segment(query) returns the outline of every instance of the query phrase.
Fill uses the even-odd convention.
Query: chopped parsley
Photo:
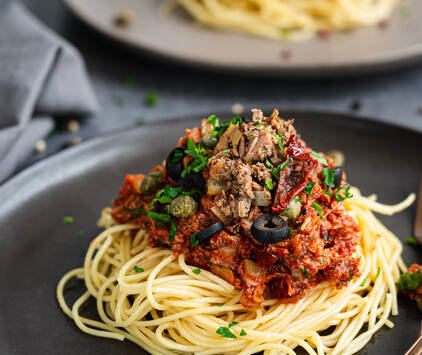
[[[146,93],[145,97],[145,101],[144,101],[147,106],[152,107],[156,106],[158,100],[157,95],[154,91],[150,91]]]
[[[366,282],[366,278],[364,278],[361,283],[360,286],[360,287],[364,287]]]
[[[134,209],[131,209],[125,206],[124,207],[125,211],[126,211],[132,214],[133,217],[138,217],[142,214],[140,213],[146,213],[145,208],[142,206],[138,208]]]
[[[127,76],[122,80],[122,84],[125,86],[130,87],[134,85],[135,83],[135,78],[132,76]]]
[[[312,201],[312,207],[319,212],[318,213],[318,214],[321,219],[325,218],[324,217],[322,213],[320,213],[324,210],[323,209],[318,203],[314,201],[313,203]]]
[[[180,161],[184,156],[184,152],[181,150],[175,149],[171,159],[171,162],[176,163]]]
[[[265,181],[265,183],[267,187],[269,190],[273,190],[274,189],[274,185],[272,181],[271,180],[271,179],[266,178]]]
[[[322,174],[324,178],[323,185],[333,188],[335,187],[334,180],[334,170],[329,168],[323,168],[322,170]]]
[[[65,224],[70,224],[74,223],[74,218],[71,216],[65,216],[64,218],[63,216],[62,222]]]
[[[148,217],[154,221],[159,222],[160,225],[170,223],[171,219],[170,215],[162,213],[152,212],[154,211],[148,211]]]
[[[240,333],[240,336],[246,336],[247,334],[245,330],[243,328]]]
[[[225,304],[216,304],[216,306],[221,307],[225,306],[223,305]]]
[[[301,271],[304,277],[307,278],[308,278],[308,269],[303,267],[304,266],[299,267],[301,268]]]
[[[76,237],[80,237],[84,236],[85,232],[83,231],[79,231],[76,233],[75,234]]]
[[[146,121],[144,117],[140,116],[137,118],[136,119],[136,125],[143,126],[141,125],[145,125]]]
[[[265,162],[265,163],[267,167],[272,168],[274,168],[274,166],[267,158]]]
[[[316,202],[312,202],[312,207],[316,209],[318,211],[322,212],[323,210],[323,208]]]
[[[296,202],[301,202],[303,199],[298,196],[296,196],[293,200]]]
[[[229,325],[229,329],[230,328],[240,323],[236,321],[232,321]]]
[[[181,193],[182,195],[191,196],[195,194],[200,194],[202,193],[198,190],[193,190],[191,191],[182,191]]]
[[[315,183],[317,182],[313,183],[309,181],[308,181],[306,186],[304,190],[302,191],[305,193],[309,195],[311,195],[314,187],[317,184]]]
[[[144,269],[135,265],[133,268],[136,273],[139,273],[144,272]]]
[[[207,121],[208,122],[213,124],[214,131],[219,125],[219,119],[216,115],[212,114],[213,115],[208,116]]]
[[[380,277],[381,269],[379,265],[378,268],[377,273],[375,279],[378,279],[379,275]]]
[[[327,189],[322,192],[330,197],[332,197],[332,193],[331,190]]]
[[[290,162],[289,160],[284,162],[277,167],[272,168],[272,170],[271,172],[274,178],[278,181],[280,177],[280,174],[282,170],[291,164],[291,160]]]
[[[335,192],[335,196],[338,202],[344,201],[346,199],[353,197],[353,195],[349,192],[350,188],[350,186],[347,186],[346,189],[342,188]]]
[[[174,220],[171,225],[169,236],[169,242],[174,242],[175,237],[177,232],[177,230]]]
[[[216,332],[218,334],[222,336],[222,337],[231,338],[235,339],[236,337],[231,331],[229,328],[225,327],[219,327]]]
[[[226,154],[230,153],[230,149],[227,149],[222,152],[225,154]]]
[[[280,137],[280,136],[276,134],[275,136],[277,140],[278,144],[279,147],[282,152],[284,150],[284,146],[282,142],[282,137]]]
[[[249,135],[251,139],[254,139],[254,135],[252,133]]]
[[[399,280],[396,284],[399,290],[402,291],[412,291],[417,290],[420,286],[422,282],[422,276],[420,271],[417,271],[413,273],[402,273]]]
[[[188,139],[187,142],[187,148],[184,153],[188,155],[194,159],[188,167],[184,169],[181,175],[184,179],[191,171],[198,172],[202,171],[207,165],[209,157],[205,149],[201,147],[196,145],[192,140]]]
[[[418,246],[419,244],[416,238],[414,237],[410,237],[406,238],[406,243],[411,245]]]
[[[199,274],[201,273],[201,269],[197,268],[198,269],[193,269],[192,271],[193,273],[198,275]]]
[[[260,121],[256,121],[251,124],[254,126],[261,126],[262,125]]]
[[[292,228],[288,227],[289,236],[290,235],[294,232],[293,231]]]
[[[219,136],[224,133],[231,124],[236,124],[241,125],[244,121],[239,117],[238,113],[234,118],[227,122],[222,124],[219,124],[219,118],[214,115],[209,116],[207,120],[207,122],[212,122],[214,127],[214,135],[215,133],[218,137]]]
[[[199,241],[196,237],[196,235],[199,233],[197,233],[193,234],[191,237],[190,235],[190,240],[192,247],[194,247],[198,246],[199,242]]]
[[[327,160],[318,153],[316,151],[312,150],[310,156],[315,159],[322,164],[326,166],[328,166]]]

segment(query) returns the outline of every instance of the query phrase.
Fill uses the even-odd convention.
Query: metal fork
[[[422,320],[421,322],[419,334],[419,338],[416,341],[411,347],[405,354],[406,355],[421,355],[422,353]]]
[[[419,190],[418,203],[416,216],[414,228],[414,234],[419,244],[422,244],[422,177],[421,180]],[[421,322],[419,334],[419,337],[411,347],[404,355],[422,355],[422,320]]]

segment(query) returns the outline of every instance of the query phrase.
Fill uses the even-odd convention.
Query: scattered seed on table
[[[45,141],[41,139],[42,140],[38,140],[35,145],[35,149],[38,154],[45,152],[47,145]]]
[[[236,103],[232,105],[231,109],[232,113],[236,114],[240,114],[244,111],[244,107],[243,105],[239,103]]]
[[[362,105],[361,101],[358,99],[354,99],[351,103],[350,108],[352,109],[350,110],[356,111],[360,110]]]
[[[121,27],[126,27],[130,25],[133,21],[135,18],[135,14],[133,10],[129,9],[123,9],[115,16],[114,21],[115,25]]]
[[[66,126],[66,130],[67,130],[71,132],[76,132],[80,129],[80,125],[78,121],[74,120],[71,120],[67,122]]]

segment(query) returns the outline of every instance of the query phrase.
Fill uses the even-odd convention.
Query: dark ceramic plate
[[[69,270],[82,265],[84,254],[92,237],[97,234],[96,222],[102,208],[115,196],[127,173],[146,172],[163,159],[187,127],[199,124],[199,120],[183,120],[173,123],[137,128],[96,138],[32,166],[0,187],[0,354],[140,354],[140,348],[128,341],[120,342],[89,336],[83,333],[61,311],[56,301],[55,288],[60,277]],[[283,117],[297,117],[296,126],[306,141],[317,150],[324,151],[334,148],[342,150],[347,156],[346,168],[350,183],[359,186],[364,194],[376,193],[382,202],[391,203],[402,201],[410,192],[417,191],[417,185],[422,166],[422,136],[408,130],[334,114],[294,113]],[[421,315],[414,304],[400,296],[400,316],[392,318],[395,328],[381,330],[362,353],[392,355],[403,354],[417,336]],[[414,206],[393,217],[380,217],[386,225],[403,239],[411,234],[415,210]],[[418,261],[421,257],[416,248],[404,245],[404,257],[407,263]],[[66,294],[68,301],[74,300],[83,290],[81,283],[75,280]],[[74,216],[75,222],[70,225],[63,225],[62,216]],[[88,304],[82,311],[87,314],[94,312],[93,304]],[[81,229],[86,233],[81,237],[75,236]]]

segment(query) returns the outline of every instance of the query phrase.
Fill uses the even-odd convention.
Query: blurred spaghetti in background
[[[213,27],[247,32],[255,35],[267,37],[279,40],[302,40],[310,38],[316,33],[322,31],[330,31],[347,30],[359,27],[374,25],[388,18],[399,0],[175,0],[182,6],[200,23]]]

